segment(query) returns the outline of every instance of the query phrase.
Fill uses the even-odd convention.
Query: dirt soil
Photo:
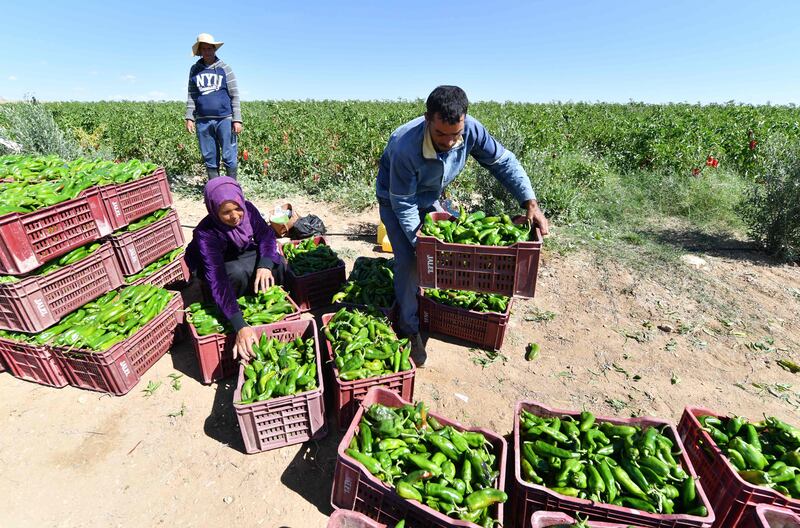
[[[489,354],[433,335],[428,341],[429,362],[417,375],[414,395],[442,415],[507,434],[512,430],[514,403],[524,398],[562,409],[588,409],[605,416],[651,415],[677,422],[686,404],[757,418],[768,413],[799,424],[800,376],[781,369],[774,361],[784,357],[800,363],[800,268],[770,262],[747,249],[713,251],[702,245],[686,252],[688,263],[654,273],[636,271],[636,267],[579,250],[563,255],[544,249],[535,299],[516,302],[501,354]],[[254,455],[246,455],[232,404],[233,378],[208,386],[202,384],[195,354],[188,340],[182,340],[145,375],[139,385],[123,398],[73,388],[53,389],[0,374],[0,498],[0,527],[203,527],[207,526],[324,527],[331,512],[330,493],[340,433],[333,425],[323,440]],[[296,212],[319,215],[328,227],[330,244],[345,258],[349,271],[357,255],[379,255],[374,244],[376,210],[350,215],[325,204],[291,196]],[[194,226],[205,214],[201,201],[178,199],[176,206],[183,225]],[[541,345],[541,357],[526,363],[523,350],[530,341]],[[151,396],[142,391],[150,381],[162,383]],[[179,391],[172,388],[170,374],[181,374]],[[666,233],[681,247],[692,246],[675,234]],[[184,292],[188,301],[197,299],[196,288]],[[272,203],[255,202],[269,212]],[[191,226],[183,231],[189,241]]]

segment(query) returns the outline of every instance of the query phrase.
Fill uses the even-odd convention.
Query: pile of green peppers
[[[503,295],[480,293],[462,290],[427,289],[423,292],[425,296],[439,303],[464,309],[482,312],[494,312],[505,313],[507,309],[510,298]]]
[[[333,296],[331,303],[343,302],[386,308],[391,307],[395,302],[393,265],[395,259],[359,257],[355,262],[353,270],[340,291]]]
[[[497,457],[483,433],[458,430],[451,426],[444,426],[428,413],[424,403],[420,402],[415,406],[407,404],[399,408],[392,408],[377,404],[372,405],[364,414],[346,452],[348,456],[361,463],[374,476],[392,486],[401,498],[415,500],[451,517],[491,527],[497,523],[490,513],[490,506],[507,501],[507,493],[494,487],[499,475]]]
[[[744,480],[752,484],[771,488],[786,496],[800,500],[800,429],[773,417],[767,417],[763,422],[751,423],[740,417],[729,417],[699,416],[699,421]]]
[[[344,381],[371,378],[412,369],[409,357],[411,349],[407,338],[398,340],[389,323],[385,317],[342,308],[335,314],[324,328],[323,333],[331,344],[334,356],[334,363],[339,372],[338,378]]]
[[[328,246],[324,244],[316,244],[313,238],[309,238],[296,245],[291,243],[287,243],[282,246],[282,251],[288,262],[289,268],[294,275],[300,276],[337,267],[340,262],[338,255]]]
[[[521,242],[528,241],[531,230],[530,224],[516,225],[507,214],[488,217],[484,212],[480,211],[467,215],[462,211],[458,218],[450,220],[433,221],[430,215],[426,215],[421,231],[425,235],[432,236],[445,242],[462,244],[494,246],[506,246]]]
[[[101,244],[97,242],[82,246],[71,251],[31,272],[32,275],[46,275],[64,267],[74,264],[90,255],[100,248]],[[0,284],[5,283],[13,283],[19,281],[19,277],[7,275],[0,275]]]
[[[253,359],[244,369],[245,380],[242,387],[240,405],[294,394],[316,388],[317,384],[317,372],[316,355],[313,337],[305,340],[299,337],[286,343],[275,338],[268,338],[266,334],[262,334],[258,343],[253,346]]]
[[[25,213],[75,198],[81,192],[91,187],[114,183],[118,184],[131,181],[154,172],[158,165],[137,160],[131,160],[125,163],[115,163],[108,161],[79,159],[67,162],[55,156],[36,157],[20,155],[0,156],[0,215],[14,212]]]
[[[242,311],[245,322],[249,325],[259,325],[273,323],[283,319],[288,315],[295,313],[295,308],[288,299],[288,294],[277,284],[252,296],[246,296],[236,299]],[[193,325],[200,336],[218,333],[228,334],[233,332],[233,328],[214,304],[202,304],[197,302],[187,306],[188,314],[187,320]]]
[[[49,344],[92,351],[103,351],[131,336],[165,309],[171,298],[170,292],[156,286],[145,284],[125,288],[119,291],[113,291],[83,306],[65,317],[56,325],[37,334],[28,334],[12,332],[0,332],[1,336],[36,344]]]
[[[127,276],[124,279],[125,283],[130,284],[144,277],[152,275],[172,262],[183,252],[183,248],[181,247],[173,250],[143,268],[143,270],[133,275]]]
[[[646,512],[664,514],[680,513],[705,517],[708,512],[696,492],[696,482],[684,470],[676,459],[673,441],[654,427],[643,428],[632,425],[615,425],[608,422],[596,424],[594,414],[584,411],[577,420],[571,416],[545,418],[533,414],[523,409],[519,417],[521,442],[521,474],[526,481],[544,486],[559,494],[638,509]]]
[[[170,208],[164,208],[156,211],[136,221],[130,223],[125,227],[120,229],[120,231],[134,232],[154,223],[162,219],[168,215],[171,210]]]

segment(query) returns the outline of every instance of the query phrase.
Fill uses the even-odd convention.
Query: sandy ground
[[[653,415],[677,422],[685,405],[696,405],[757,418],[766,412],[800,424],[800,376],[778,368],[774,360],[786,357],[800,363],[800,268],[773,264],[748,251],[702,252],[689,255],[702,258],[705,264],[676,267],[669,280],[656,280],[613,261],[601,261],[581,250],[562,256],[544,250],[536,298],[516,304],[501,353],[491,362],[486,354],[461,343],[429,338],[429,366],[417,374],[415,395],[443,415],[505,434],[511,433],[514,402],[525,398],[563,409],[589,409],[604,415]],[[334,426],[322,441],[246,456],[232,405],[233,378],[210,386],[202,385],[194,351],[184,339],[153,367],[127,396],[115,397],[72,388],[52,389],[0,374],[0,527],[82,527],[205,526],[324,527],[331,512],[330,494],[339,433]],[[327,204],[290,198],[299,214],[318,214],[329,228],[329,243],[344,256],[350,270],[356,255],[374,255],[375,210],[356,215],[340,213]],[[199,201],[178,200],[176,205],[183,224],[193,226],[205,213]],[[529,341],[541,344],[541,358],[525,362],[523,349]],[[150,381],[163,383],[150,397],[141,392]],[[172,388],[169,374],[181,374],[179,391]]]

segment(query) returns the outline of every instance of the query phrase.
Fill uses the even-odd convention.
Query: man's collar
[[[433,160],[438,159],[438,154],[433,144],[427,124],[427,120],[424,123],[423,137],[422,152],[423,158]],[[451,150],[460,147],[464,140],[462,134],[459,138],[457,143],[453,146]]]

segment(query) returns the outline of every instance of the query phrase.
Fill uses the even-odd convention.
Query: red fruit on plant
[[[700,174],[701,170],[700,168],[693,168],[691,172],[693,176],[696,176]]]
[[[244,161],[247,161],[249,158],[249,154],[247,150],[245,149],[244,148],[242,156]]]
[[[749,149],[751,150],[755,150],[757,143],[757,141],[755,140],[751,140],[749,143]]]

